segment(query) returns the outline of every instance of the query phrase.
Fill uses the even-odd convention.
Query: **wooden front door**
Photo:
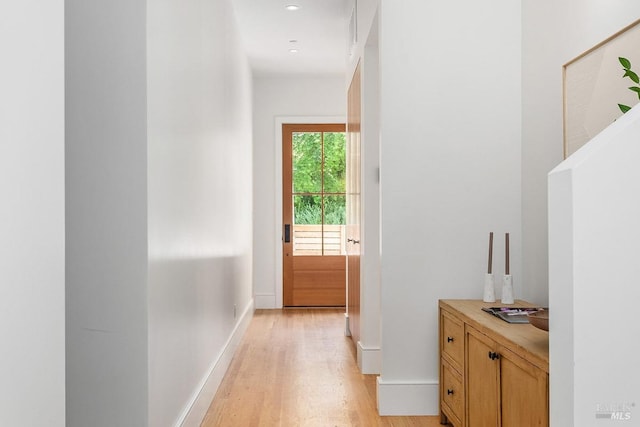
[[[283,306],[344,306],[346,301],[345,212],[346,196],[345,191],[346,149],[344,124],[283,124]]]

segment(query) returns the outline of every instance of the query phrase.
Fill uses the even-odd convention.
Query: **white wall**
[[[66,306],[67,426],[147,426],[147,203],[146,84],[146,0],[93,1],[67,0],[65,4],[66,146]]]
[[[64,10],[63,0],[33,0],[16,2],[2,2],[0,6],[0,50],[3,64],[0,68],[0,191],[2,197],[0,212],[0,328],[0,425],[33,427],[41,426],[44,419],[49,426],[61,427],[65,425],[64,304]]]
[[[521,101],[520,58],[521,11],[519,3],[506,0],[492,0],[488,2],[438,3],[415,0],[397,2],[382,0],[380,4],[381,148],[382,300],[382,371],[378,383],[378,405],[381,414],[436,414],[438,410],[438,333],[437,300],[441,298],[480,298],[486,265],[488,233],[497,232],[494,273],[500,276],[504,271],[503,232],[511,232],[511,266],[516,296],[521,296],[520,105]]]
[[[345,90],[347,90],[358,62],[363,56],[372,30],[372,26],[378,26],[378,21],[376,17],[379,0],[357,0],[357,24],[356,27],[357,31],[355,47],[351,48],[351,54],[347,53],[347,59],[346,86]],[[356,0],[349,0],[347,8],[350,14],[356,2]]]
[[[640,107],[636,107],[620,118],[549,174],[550,292],[553,314],[550,325],[550,362],[551,426],[596,426],[608,422],[595,417],[597,413],[615,413],[629,424],[637,424],[638,411],[636,405],[640,398],[640,386],[636,370],[640,325],[637,320],[637,302],[640,298],[640,288],[635,286],[640,273],[640,265],[637,261],[640,250],[640,228],[637,224],[640,213],[640,204],[636,196],[640,191],[640,146],[637,141],[640,134]]]
[[[369,374],[380,373],[381,365],[380,273],[381,264],[380,243],[380,164],[379,97],[380,85],[379,76],[378,23],[376,18],[367,37],[361,60],[362,86],[361,171],[361,201],[363,214],[361,220],[360,321],[360,340],[357,344],[357,355],[358,365],[362,373]]]
[[[252,204],[251,75],[236,34],[234,14],[229,1],[197,0],[186,2],[115,1],[105,5],[99,2],[66,1],[67,184],[67,409],[69,426],[147,426],[199,425],[228,366],[236,346],[253,312],[252,291]]]
[[[523,83],[523,123],[522,141],[523,201],[523,246],[525,294],[527,298],[543,302],[548,298],[551,308],[572,313],[574,301],[573,289],[566,284],[574,278],[571,274],[563,276],[558,267],[566,267],[570,262],[571,253],[560,250],[557,246],[549,251],[547,246],[571,237],[557,232],[569,229],[570,223],[555,222],[555,228],[549,223],[550,237],[547,241],[547,173],[562,161],[562,65],[584,52],[640,17],[640,3],[628,0],[612,2],[597,0],[582,1],[572,0],[555,3],[523,0]],[[566,317],[551,325],[550,340],[551,362],[550,388],[551,426],[590,425],[582,420],[574,423],[574,415],[595,422],[595,403],[612,403],[592,401],[586,406],[575,405],[572,397],[575,379],[587,393],[596,390],[584,387],[586,382],[609,378],[598,369],[593,377],[582,373],[583,378],[573,378],[574,346],[573,327],[581,331],[589,324],[576,318],[572,321]],[[561,206],[566,213],[574,208],[570,204]],[[591,343],[602,342],[599,337],[591,336]],[[624,400],[611,394],[610,400]],[[555,288],[550,290],[543,286],[548,283]],[[582,355],[589,356],[590,352],[580,351]],[[622,361],[615,366],[625,367]],[[555,200],[551,191],[549,200]],[[576,302],[585,296],[576,296]],[[590,305],[595,306],[599,302],[593,301]],[[607,334],[604,339],[616,336]]]
[[[281,146],[282,142],[276,139],[276,119],[286,117],[295,118],[299,122],[309,117],[321,122],[323,117],[335,118],[340,117],[346,119],[346,95],[343,75],[325,76],[284,75],[280,76],[258,75],[254,77],[253,137],[254,141],[254,244],[254,287],[256,308],[276,308],[282,305],[282,284],[281,226],[277,229],[276,224],[281,222]]]
[[[553,3],[530,0],[522,0],[523,27],[522,48],[523,113],[522,126],[522,205],[523,227],[523,277],[525,298],[543,304],[548,300],[547,173],[562,161],[562,65],[579,55],[640,17],[640,3],[632,0],[621,0],[613,2],[601,0],[568,0]]]
[[[197,425],[210,403],[235,349],[235,344],[252,314],[252,171],[251,74],[238,40],[233,14],[229,1],[197,0],[183,1],[148,2],[148,161],[149,196],[149,426]]]

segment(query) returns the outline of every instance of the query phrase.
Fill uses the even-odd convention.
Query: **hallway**
[[[438,417],[381,417],[376,414],[376,375],[360,375],[356,363],[355,348],[351,340],[344,336],[344,309],[288,309],[284,310],[257,310],[251,324],[203,421],[202,427],[227,426],[340,426],[417,426],[434,427],[439,426]]]

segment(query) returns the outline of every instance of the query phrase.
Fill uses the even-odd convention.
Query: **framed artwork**
[[[640,19],[631,24],[569,62],[563,66],[563,92],[564,157],[567,158],[619,117],[623,114],[618,103],[632,107],[638,103],[638,95],[628,88],[638,85],[625,76],[625,70],[618,58],[623,57],[630,61],[632,70],[640,75]]]

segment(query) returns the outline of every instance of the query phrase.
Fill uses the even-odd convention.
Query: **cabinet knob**
[[[454,394],[454,390],[450,389],[447,389],[447,393],[448,395],[452,395]]]
[[[491,360],[495,360],[500,358],[500,355],[498,353],[489,351],[491,352],[488,352],[488,356]]]
[[[447,336],[447,342],[453,342],[454,340],[454,338],[449,336],[448,338]]]

